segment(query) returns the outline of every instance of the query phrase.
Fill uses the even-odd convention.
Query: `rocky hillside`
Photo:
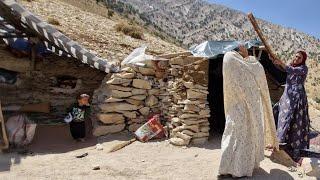
[[[118,10],[122,2],[131,5],[121,9],[127,9],[127,13],[134,13],[148,25],[151,25],[173,37],[184,46],[188,47],[206,40],[247,40],[256,38],[255,32],[253,31],[252,26],[244,13],[231,9],[227,7],[215,4],[210,4],[203,0],[178,0],[174,1],[168,0],[120,0],[116,1],[110,0],[106,0],[107,3]],[[285,59],[289,58],[295,50],[301,48],[307,50],[312,58],[316,59],[320,52],[320,40],[306,34],[293,29],[287,28],[261,20],[259,22],[264,33],[269,39],[271,44],[280,56]]]
[[[167,0],[105,0],[107,7],[111,8],[143,24],[147,27],[163,33],[167,36],[173,38],[185,48],[189,47],[194,44],[200,43],[206,40],[248,40],[258,38],[255,33],[250,22],[248,21],[245,13],[223,6],[215,4],[210,4],[203,0],[174,0],[176,1]],[[306,85],[310,100],[312,105],[320,108],[320,96],[317,91],[320,87],[320,74],[318,73],[320,69],[320,40],[314,37],[290,28],[286,28],[260,19],[258,21],[263,32],[278,55],[282,59],[286,61],[290,60],[297,49],[306,49],[310,57],[308,63],[310,70]]]
[[[101,57],[109,60],[118,62],[121,61],[136,48],[144,44],[148,45],[148,53],[153,54],[159,54],[184,51],[183,49],[172,44],[164,41],[142,29],[140,30],[143,34],[143,39],[139,39],[133,38],[121,32],[117,31],[116,27],[119,23],[126,24],[130,23],[127,19],[120,16],[109,14],[107,9],[96,4],[96,1],[80,0],[37,0],[35,1],[20,1],[26,8],[38,16],[42,19],[47,21],[55,26],[59,30],[91,51],[97,54]]]

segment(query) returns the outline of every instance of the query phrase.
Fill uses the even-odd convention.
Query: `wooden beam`
[[[278,59],[274,52],[272,51],[271,47],[268,43],[261,30],[255,18],[252,13],[247,14],[248,18],[252,24],[254,29],[262,42],[264,45],[266,49],[266,50],[270,56],[274,59],[272,60]]]
[[[8,149],[9,147],[9,141],[7,136],[7,132],[6,131],[4,118],[2,113],[1,102],[0,100],[0,122],[2,134],[2,144],[0,144],[0,150]]]

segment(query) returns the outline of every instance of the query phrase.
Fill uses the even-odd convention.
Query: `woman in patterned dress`
[[[309,136],[308,138],[310,122],[308,111],[308,104],[307,97],[304,85],[308,72],[308,68],[305,63],[307,59],[307,54],[303,51],[298,51],[289,66],[278,59],[274,60],[274,64],[279,66],[287,72],[287,76],[285,89],[283,94],[280,100],[274,107],[274,115],[277,127],[277,136],[281,147],[291,156],[293,160],[297,162],[301,159],[300,154],[300,150],[309,148]]]

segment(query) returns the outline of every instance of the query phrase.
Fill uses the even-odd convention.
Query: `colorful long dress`
[[[286,81],[286,86],[283,94],[279,102],[275,105],[274,110],[274,114],[275,120],[277,124],[277,135],[279,142],[284,144],[284,149],[295,161],[299,160],[300,156],[300,150],[303,149],[309,148],[309,127],[310,123],[308,111],[308,104],[306,92],[304,87],[304,83],[307,77],[308,69],[306,65],[302,65],[297,67],[287,66],[285,70],[288,73]]]

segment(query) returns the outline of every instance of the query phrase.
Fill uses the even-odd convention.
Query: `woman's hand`
[[[244,45],[239,45],[239,54],[244,58],[248,57],[249,55],[248,51],[245,47]]]
[[[273,64],[277,66],[283,68],[281,69],[285,69],[286,65],[286,64],[281,61],[281,60],[277,58],[273,58],[270,54],[268,54],[269,56],[270,61],[271,60]]]

